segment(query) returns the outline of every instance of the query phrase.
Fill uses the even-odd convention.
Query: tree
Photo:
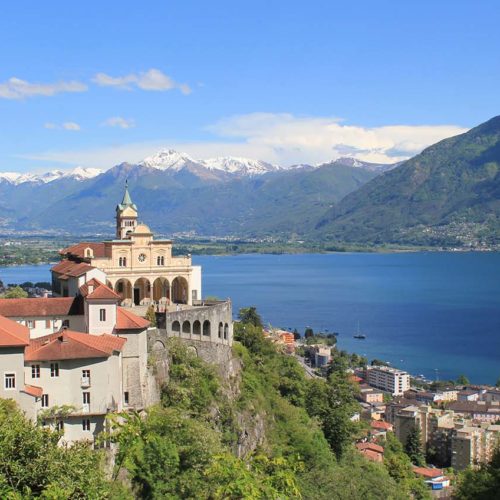
[[[154,327],[158,324],[157,323],[156,314],[154,305],[150,305],[147,310],[145,315],[145,319],[149,321],[151,326]]]
[[[108,498],[110,485],[104,477],[103,455],[99,452],[94,451],[88,443],[75,443],[72,447],[58,446],[60,433],[37,426],[25,418],[12,400],[0,400],[0,498],[24,498],[79,499]]]
[[[28,297],[28,293],[19,286],[17,285],[13,287],[8,289],[5,293],[3,297],[4,298],[10,299],[17,298],[26,298]]]
[[[306,339],[310,337],[313,337],[314,335],[313,329],[309,327],[308,326],[305,330],[305,332],[304,336]]]
[[[478,469],[468,469],[460,474],[455,496],[459,500],[488,500],[497,498],[500,491],[500,449],[497,449],[490,463],[482,466]]]
[[[245,308],[241,308],[239,311],[238,317],[241,322],[246,324],[250,324],[256,327],[263,328],[263,325],[261,317],[258,313],[255,306]]]
[[[470,384],[470,382],[468,378],[463,374],[461,374],[457,379],[456,383],[459,385],[461,385],[465,386]]]
[[[301,339],[301,338],[300,334],[296,328],[293,330],[294,340],[296,341]],[[500,383],[500,378],[499,381]]]
[[[421,440],[421,431],[419,426],[415,425],[409,433],[406,441],[405,450],[414,465],[421,466],[425,466],[425,458],[423,454]]]

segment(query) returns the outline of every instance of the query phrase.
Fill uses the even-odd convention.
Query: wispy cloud
[[[49,129],[62,129],[72,131],[79,131],[81,130],[81,126],[77,123],[73,122],[65,122],[61,124],[57,124],[50,122],[48,122],[44,124],[44,128]]]
[[[145,72],[137,73],[133,73],[123,76],[114,77],[104,73],[100,73],[96,74],[92,81],[100,86],[113,87],[129,90],[135,88],[139,88],[146,91],[166,91],[175,89],[179,89],[183,94],[187,94],[191,93],[191,89],[187,84],[177,82],[173,79],[159,70],[153,68]]]
[[[7,99],[23,99],[38,96],[52,96],[60,93],[75,92],[85,92],[88,88],[86,84],[76,81],[70,81],[66,82],[62,81],[53,83],[33,83],[14,77],[13,77],[0,84],[0,98]]]
[[[101,126],[112,127],[116,127],[124,129],[129,129],[135,127],[135,122],[133,119],[129,119],[117,116],[118,117],[111,117],[106,120],[102,122]]]
[[[312,164],[329,161],[347,155],[362,160],[380,163],[391,163],[404,160],[418,153],[424,148],[445,138],[466,132],[465,128],[454,125],[423,125],[419,126],[397,125],[374,127],[347,124],[335,117],[300,117],[290,114],[254,113],[225,118],[207,127],[213,138],[203,141],[193,141],[181,142],[173,138],[165,138],[146,142],[130,143],[94,149],[67,151],[47,151],[23,156],[23,158],[90,167],[108,168],[123,161],[136,162],[164,147],[170,147],[187,153],[194,158],[207,158],[217,156],[242,156],[259,159],[284,166],[300,163]]]

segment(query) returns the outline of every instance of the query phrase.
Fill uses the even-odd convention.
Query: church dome
[[[141,223],[142,224],[139,224],[135,227],[134,234],[151,234],[151,232],[150,228],[146,225]]]

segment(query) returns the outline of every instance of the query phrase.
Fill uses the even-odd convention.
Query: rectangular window
[[[86,369],[84,370],[82,370],[82,378],[86,379],[90,379],[90,370]]]
[[[125,392],[124,393],[124,404],[127,405],[129,404],[129,392],[127,391]]]
[[[64,429],[64,422],[62,420],[58,420],[56,426],[57,426],[57,430],[59,431],[63,431]]]
[[[90,419],[82,419],[82,430],[85,431],[90,431]]]
[[[41,407],[43,408],[47,408],[49,405],[49,395],[47,394],[43,394],[41,400]]]
[[[32,328],[34,328],[34,321],[32,320],[27,320],[26,322],[26,326],[31,329]]]
[[[106,309],[102,309],[104,308],[100,309],[100,321],[102,322],[106,321]]]
[[[5,390],[12,390],[16,388],[15,373],[6,373],[4,376],[4,386]]]
[[[83,392],[83,404],[90,404],[90,392]]]
[[[34,365],[32,365],[32,378],[40,378],[40,365],[36,364]]]
[[[51,363],[50,367],[51,373],[51,377],[59,377],[59,364],[57,363]]]
[[[64,328],[68,328],[70,327],[70,323],[68,319],[62,321],[62,327]]]

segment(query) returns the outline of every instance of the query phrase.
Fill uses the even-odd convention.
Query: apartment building
[[[366,380],[369,385],[390,393],[394,396],[398,396],[403,395],[406,391],[410,389],[410,377],[408,373],[404,371],[390,367],[384,366],[372,366],[367,368]]]

